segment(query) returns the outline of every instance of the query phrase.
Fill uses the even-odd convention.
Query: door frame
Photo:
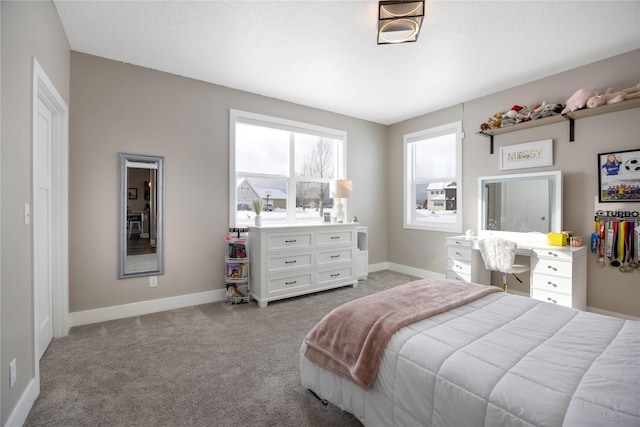
[[[31,204],[33,208],[35,179],[34,152],[35,148],[35,119],[38,99],[52,112],[52,145],[51,149],[52,181],[52,212],[51,246],[52,254],[52,289],[53,311],[53,337],[63,337],[69,334],[69,293],[68,208],[68,175],[69,165],[68,108],[65,102],[35,57],[33,57],[33,86],[32,115]],[[35,265],[32,260],[31,273],[32,277],[34,328],[33,342],[36,395],[40,393],[38,345],[39,332],[37,314],[37,291],[34,276]],[[32,253],[36,241],[31,220],[32,234]]]

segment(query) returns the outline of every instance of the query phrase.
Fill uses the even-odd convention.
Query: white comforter
[[[439,426],[448,427],[483,426],[640,426],[640,321],[624,320],[576,310],[499,292],[400,329],[387,345],[379,371],[371,388],[366,390],[313,364],[304,357],[305,343],[301,348],[301,384],[321,397],[352,413],[367,426]]]

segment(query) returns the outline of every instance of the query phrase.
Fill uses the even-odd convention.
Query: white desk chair
[[[525,265],[514,265],[514,263],[517,247],[517,243],[512,241],[499,238],[486,238],[478,241],[480,252],[487,270],[503,272],[503,290],[508,293],[507,274],[513,274],[520,283],[523,282],[515,275],[529,271],[529,266]]]
[[[128,238],[130,238],[134,227],[135,225],[136,230],[135,230],[138,234],[142,233],[142,230],[141,221],[137,220],[129,220],[128,223]]]

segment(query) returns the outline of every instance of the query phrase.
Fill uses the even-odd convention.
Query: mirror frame
[[[135,277],[160,275],[164,274],[164,191],[165,185],[164,162],[164,157],[123,153],[119,153],[119,179],[118,238],[118,279]],[[157,268],[148,270],[140,270],[133,272],[126,272],[127,242],[127,229],[126,225],[127,221],[128,163],[132,162],[157,163],[156,187],[157,221],[156,244]]]
[[[550,194],[550,200],[552,203],[552,209],[551,232],[562,232],[562,217],[563,213],[562,204],[562,175],[561,171],[548,171],[546,172],[515,174],[480,177],[478,179],[478,234],[479,238],[492,237],[501,237],[507,239],[546,242],[547,234],[539,232],[521,232],[494,230],[488,230],[484,229],[485,215],[486,210],[483,187],[488,183],[504,182],[524,180],[528,178],[532,178],[541,179],[547,177],[555,182],[553,190]]]

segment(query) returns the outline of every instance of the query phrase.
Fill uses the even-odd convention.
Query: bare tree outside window
[[[333,158],[333,143],[323,138],[319,138],[310,154],[305,157],[301,167],[297,174],[306,178],[329,178],[333,177],[334,171]],[[312,202],[322,217],[324,201],[328,199],[329,186],[319,182],[300,182],[297,189],[297,198],[303,207],[307,207]]]

